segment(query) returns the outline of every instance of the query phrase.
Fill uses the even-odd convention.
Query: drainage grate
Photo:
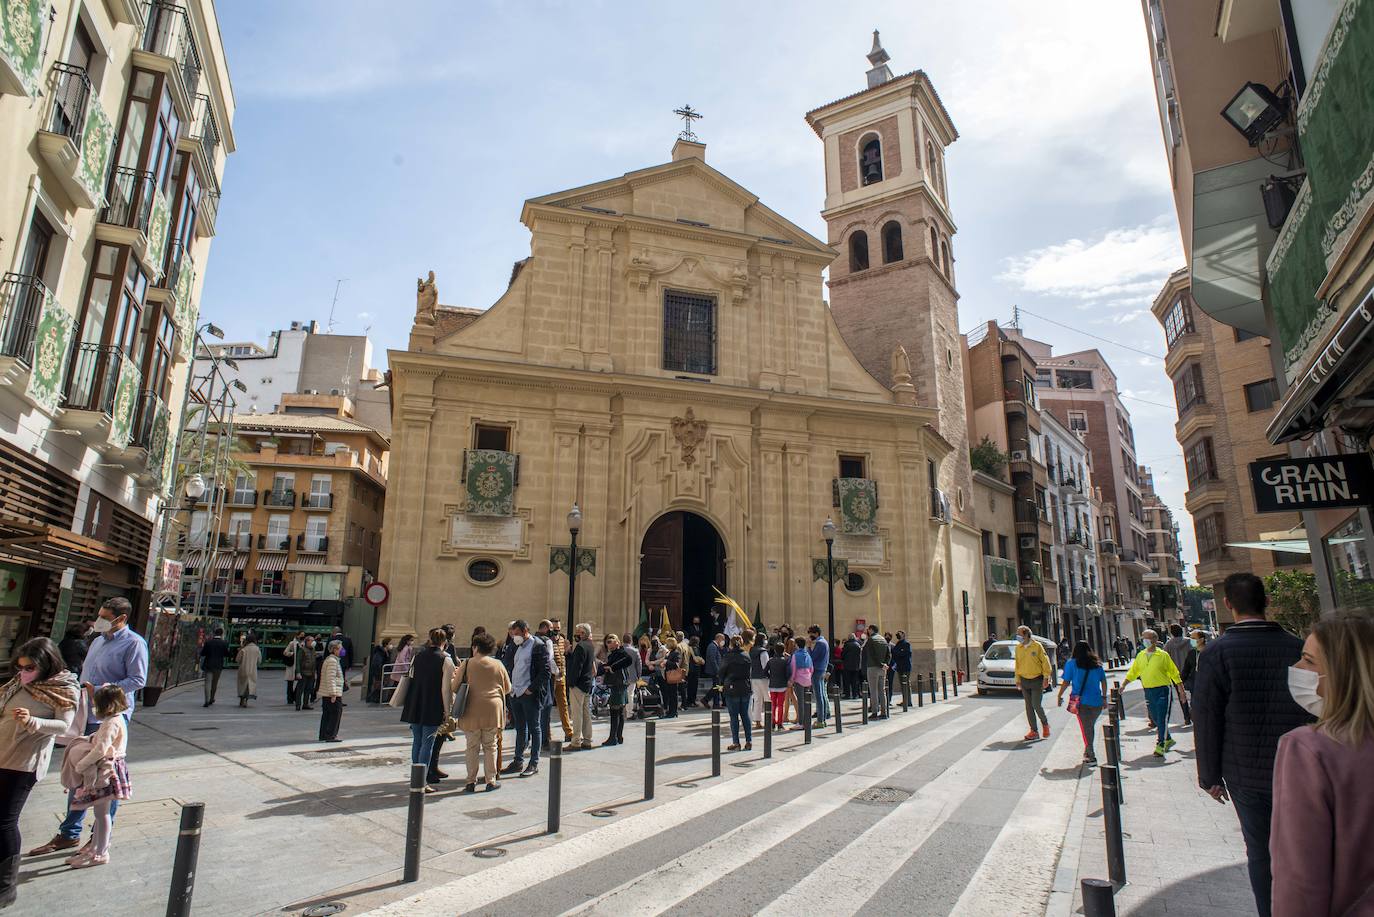
[[[328,762],[337,766],[351,768],[396,767],[408,761],[408,758],[396,757],[351,757],[341,760]]]
[[[507,851],[503,848],[499,847],[490,846],[475,849],[472,852],[475,857],[486,859],[493,859],[501,857],[505,855]]]
[[[184,715],[185,711],[156,711],[160,715]]]
[[[489,820],[509,816],[515,814],[513,811],[498,807],[482,809],[464,812],[466,816],[479,820]]]
[[[324,760],[348,757],[354,757],[362,754],[356,750],[348,749],[325,749],[312,751],[294,752],[292,754],[305,760]]]
[[[749,768],[753,766],[753,762],[744,761],[739,762],[733,762],[731,766],[739,768]]]
[[[347,905],[341,902],[330,902],[324,904],[316,905],[305,909],[302,913],[302,917],[330,917],[345,910]]]
[[[879,806],[889,806],[899,804],[912,796],[912,791],[902,789],[894,787],[873,787],[854,796],[853,801],[864,804]]]
[[[672,785],[682,788],[690,789],[698,787],[698,784],[694,782],[679,782]]]

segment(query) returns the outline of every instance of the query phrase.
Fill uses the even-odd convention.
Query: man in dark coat
[[[214,704],[219,681],[226,659],[230,653],[229,645],[223,638],[223,627],[216,627],[213,632],[213,636],[203,644],[199,652],[204,680],[204,708]]]
[[[1200,655],[1194,681],[1192,712],[1194,722],[1199,785],[1221,804],[1229,798],[1234,805],[1246,845],[1250,880],[1260,917],[1270,916],[1271,880],[1269,845],[1275,755],[1281,735],[1313,720],[1292,698],[1288,685],[1288,668],[1301,658],[1303,641],[1264,617],[1267,601],[1262,581],[1251,573],[1234,573],[1224,581],[1224,602],[1234,615],[1236,621]]]
[[[717,633],[707,646],[703,673],[710,677],[712,681],[709,704],[712,709],[720,709],[724,704],[721,687],[721,670],[725,649],[725,637],[723,633]]]
[[[862,647],[854,635],[850,634],[844,644],[841,656],[843,667],[843,679],[845,690],[845,696],[849,699],[856,699],[861,696],[860,685],[862,678]]]

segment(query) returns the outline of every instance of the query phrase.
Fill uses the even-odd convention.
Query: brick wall
[[[901,175],[902,164],[898,134],[898,121],[895,115],[874,124],[839,135],[839,152],[842,190],[848,192],[859,188],[859,140],[866,134],[878,132],[881,143],[883,175],[886,180]]]

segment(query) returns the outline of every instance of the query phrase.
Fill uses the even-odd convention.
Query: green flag
[[[638,624],[633,632],[633,636],[635,640],[649,633],[650,629],[648,610],[646,605],[642,599],[641,604]]]

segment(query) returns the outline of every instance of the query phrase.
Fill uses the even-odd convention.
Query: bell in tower
[[[862,162],[861,162],[863,182],[865,186],[881,181],[883,177],[881,143],[876,137],[865,144],[862,153]]]

